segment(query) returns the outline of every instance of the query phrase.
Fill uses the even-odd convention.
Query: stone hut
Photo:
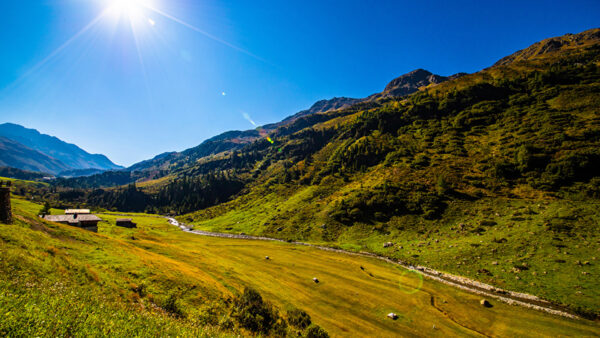
[[[133,222],[134,221],[130,218],[124,218],[120,219],[117,219],[116,221],[116,225],[121,227],[130,228],[136,228],[137,226],[137,224]]]
[[[47,215],[43,217],[45,220],[69,225],[79,227],[85,230],[96,232],[98,231],[98,222],[102,220],[95,215],[91,214],[79,214],[73,213],[75,214],[55,215]]]
[[[0,181],[0,222],[6,224],[12,224],[12,215],[10,195],[12,183],[10,181],[4,182]]]

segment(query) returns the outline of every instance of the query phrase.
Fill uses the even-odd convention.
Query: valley
[[[600,336],[600,297],[600,212],[600,28],[545,39],[503,58],[479,72],[441,76],[419,68],[389,81],[382,91],[362,98],[337,97],[320,101],[280,121],[247,130],[227,131],[183,151],[166,152],[123,169],[102,155],[91,155],[78,147],[15,124],[0,125],[0,173],[9,177],[15,224],[0,224],[0,299],[0,336],[304,336],[308,337],[379,336]],[[50,222],[38,215],[60,215],[67,209],[83,209],[100,217],[96,233],[79,229],[76,212],[71,226]]]
[[[481,296],[445,285],[375,258],[346,255],[288,243],[199,236],[180,231],[163,218],[144,214],[131,215],[138,226],[137,230],[115,227],[114,223],[118,215],[103,214],[97,235],[78,229],[37,220],[34,213],[41,206],[13,198],[17,224],[0,226],[0,234],[3,257],[1,268],[8,278],[2,281],[2,295],[0,302],[9,313],[16,289],[30,290],[44,280],[72,280],[79,285],[111,299],[116,303],[137,308],[136,313],[169,320],[162,317],[160,309],[150,305],[177,293],[177,305],[182,314],[173,325],[180,325],[180,335],[186,336],[195,333],[181,328],[202,326],[197,320],[212,306],[215,311],[224,308],[222,300],[240,293],[243,288],[249,286],[258,290],[263,297],[281,309],[299,308],[307,312],[312,320],[333,336],[343,336],[355,331],[365,336],[383,336],[401,332],[408,336],[430,335],[503,336],[526,335],[533,330],[539,335],[571,335],[588,336],[600,334],[596,323],[585,320],[564,318],[490,299],[492,307],[487,308],[480,305]],[[27,302],[26,311],[3,315],[11,320],[0,323],[0,331],[31,318],[37,306]],[[60,324],[50,318],[40,329],[55,330]],[[144,284],[144,296],[133,297],[135,287]],[[386,318],[391,311],[399,316],[397,320]],[[226,329],[218,334],[228,335]],[[63,325],[69,326],[68,317]]]

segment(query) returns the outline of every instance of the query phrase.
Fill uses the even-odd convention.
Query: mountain
[[[181,152],[169,152],[158,155],[152,159],[143,161],[135,164],[126,169],[129,171],[145,171],[155,173],[159,171],[173,171],[194,162],[203,157],[226,151],[230,151],[243,148],[247,144],[255,141],[261,136],[257,130],[249,130],[245,131],[229,131],[206,140],[196,147],[190,148]]]
[[[65,171],[87,169],[96,169],[99,171],[119,169],[123,168],[110,161],[106,156],[97,154],[90,154],[84,150],[73,144],[67,143],[55,137],[43,134],[34,129],[29,129],[17,124],[9,123],[0,124],[0,135],[4,140],[5,151],[0,155],[0,159],[7,165],[20,169],[40,171],[55,174]]]
[[[151,177],[155,177],[159,171],[168,172],[176,171],[201,158],[222,152],[242,149],[246,145],[256,141],[261,138],[259,130],[268,133],[276,131],[282,132],[282,128],[293,124],[300,119],[314,115],[351,107],[355,104],[383,97],[398,96],[404,96],[416,92],[419,88],[440,83],[466,74],[462,73],[448,77],[436,75],[422,69],[418,69],[394,79],[388,84],[383,92],[362,99],[343,97],[337,97],[318,101],[308,108],[286,118],[279,122],[265,125],[254,130],[238,131],[228,131],[207,140],[195,147],[179,152],[169,152],[158,155],[152,159],[143,161],[130,166],[127,170],[132,171],[147,171]]]
[[[301,116],[262,135],[254,135],[236,151],[202,152],[212,154],[163,169],[162,179],[124,188],[76,190],[72,197],[62,196],[61,203],[96,206],[110,209],[180,214],[179,220],[203,230],[260,235],[288,240],[310,241],[357,251],[368,251],[415,265],[424,265],[510,289],[539,295],[584,316],[595,318],[600,312],[600,297],[595,276],[600,273],[600,266],[594,260],[600,247],[600,236],[597,230],[600,189],[600,28],[576,34],[545,40],[479,72],[443,80],[420,70],[390,84],[379,96],[341,108]],[[396,93],[419,86],[418,92],[398,97]],[[76,181],[61,182],[63,189]],[[219,143],[238,135],[219,138]]]
[[[597,29],[593,29],[577,34],[567,34],[563,36],[549,38],[535,43],[527,48],[523,49],[501,59],[493,65],[495,66],[507,65],[517,61],[528,60],[550,56],[556,52],[581,49],[587,46],[595,44],[600,38],[600,31]]]
[[[82,177],[89,176],[102,173],[106,171],[107,170],[91,168],[89,169],[71,169],[59,172],[57,176],[62,177],[68,178],[69,177]]]
[[[302,117],[314,114],[327,112],[328,111],[342,108],[346,108],[356,103],[363,101],[363,99],[359,99],[343,97],[333,97],[335,98],[321,100],[316,102],[308,109],[299,112],[291,116],[290,116],[279,122],[263,126],[262,128],[266,130],[273,130],[277,128],[291,123]]]
[[[30,148],[20,143],[5,137],[0,137],[0,166],[12,167],[15,168],[32,171],[54,173],[69,169],[64,163],[38,151]]]
[[[124,168],[110,161],[106,156],[98,154],[90,154],[73,144],[67,143],[55,137],[43,134],[34,129],[29,129],[19,125],[10,123],[5,123],[0,125],[0,137],[14,141],[12,144],[14,149],[16,143],[45,155],[44,163],[34,164],[34,158],[42,158],[38,155],[30,158],[21,158],[17,161],[19,157],[19,152],[1,154],[6,158],[12,158],[12,162],[16,164],[23,163],[21,167],[16,167],[22,169],[47,171],[55,174],[66,170],[89,169],[111,170]],[[54,159],[50,162],[47,158]]]

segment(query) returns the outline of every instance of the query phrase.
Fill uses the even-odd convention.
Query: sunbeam
[[[49,61],[53,58],[72,43],[97,24],[109,14],[110,8],[103,11],[89,23],[71,37],[47,56],[24,73],[18,78],[5,88],[7,89],[26,78],[45,65]]]
[[[227,46],[254,58],[260,61],[267,63],[267,61],[259,56],[256,55],[249,51],[228,42],[209,33],[186,22],[176,17],[145,3],[143,6],[148,9],[164,17],[182,25],[192,30],[202,34],[207,37],[211,39]]]

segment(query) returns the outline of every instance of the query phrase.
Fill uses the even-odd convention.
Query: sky
[[[302,1],[150,0],[20,0],[0,2],[0,123],[10,122],[33,128],[79,146],[91,153],[102,153],[118,164],[127,166],[167,151],[180,151],[197,145],[206,139],[226,131],[253,129],[252,121],[259,125],[275,122],[309,107],[318,100],[338,96],[361,98],[381,91],[390,80],[419,67],[441,75],[478,71],[491,65],[499,59],[544,38],[600,27],[600,0],[538,1],[432,1],[306,0]]]

